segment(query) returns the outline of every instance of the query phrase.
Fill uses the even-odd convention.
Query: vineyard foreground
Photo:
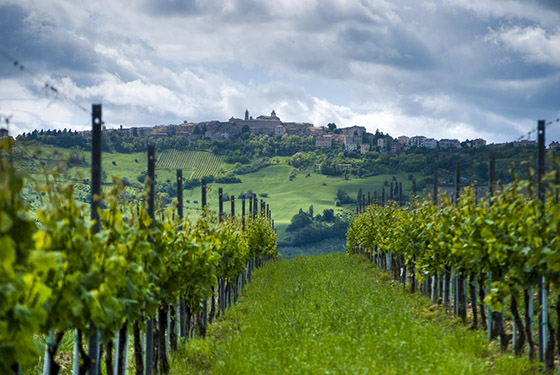
[[[207,339],[189,341],[173,359],[171,374],[205,373],[220,374],[316,374],[437,374],[528,374],[537,372],[535,365],[531,365],[527,359],[500,354],[497,347],[488,345],[483,333],[470,331],[453,323],[439,307],[431,306],[428,299],[406,293],[389,276],[370,265],[363,257],[339,254],[315,257],[302,257],[270,263],[256,273],[254,281],[247,289],[239,304],[211,326]]]

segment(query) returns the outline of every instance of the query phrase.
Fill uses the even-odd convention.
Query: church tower
[[[249,113],[248,109],[246,109],[245,114],[245,121],[248,121],[249,119]]]

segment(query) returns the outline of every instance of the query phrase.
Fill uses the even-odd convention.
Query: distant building
[[[356,143],[347,143],[345,146],[346,151],[356,151],[358,148],[358,144]]]
[[[0,138],[4,138],[9,136],[9,133],[8,129],[2,128],[0,128]]]
[[[287,136],[288,135],[312,135],[313,133],[312,129],[313,125],[309,123],[284,122],[281,124],[285,127]]]
[[[358,139],[356,139],[360,137],[356,137],[347,135],[339,135],[341,136],[337,137],[344,145],[351,144],[358,144]]]
[[[306,123],[282,122],[273,109],[270,116],[261,115],[254,119],[249,114],[248,110],[246,109],[244,119],[232,117],[228,120],[229,124],[234,125],[240,130],[247,126],[253,134],[265,134],[273,136],[278,135],[311,135],[313,131],[313,124]]]
[[[332,142],[333,138],[332,135],[328,134],[326,135],[320,135],[316,136],[315,141],[315,146],[318,147],[322,147],[329,148],[332,146]]]
[[[280,121],[280,118],[276,116],[275,110],[273,110],[270,116],[261,115],[256,118],[256,120],[273,121]],[[247,117],[248,113],[246,110],[246,115]]]
[[[345,144],[346,140],[346,136],[342,135],[334,135],[333,138],[333,142],[336,143],[341,144]]]
[[[378,138],[377,141],[377,148],[378,146],[380,150],[384,150],[386,147],[387,143],[385,138]]]
[[[360,144],[360,151],[363,155],[364,154],[370,151],[370,144]]]
[[[121,128],[119,129],[114,129],[113,128],[112,133],[116,134],[120,136],[125,136],[127,137],[132,136],[132,129],[130,128],[125,128],[123,129],[121,124]]]
[[[549,148],[555,150],[556,150],[560,149],[560,143],[558,142],[552,142],[549,144]]]
[[[424,143],[426,139],[426,137],[424,136],[415,136],[410,138],[410,146],[413,147],[424,147]]]
[[[328,130],[325,126],[315,127],[314,126],[310,128],[310,130],[311,134],[315,136],[326,134],[328,133]]]
[[[440,149],[457,148],[461,148],[461,144],[460,144],[459,140],[455,139],[442,139],[439,141],[439,145]]]
[[[355,126],[340,129],[344,135],[349,136],[353,136],[360,137],[364,134],[366,133],[366,128],[362,126],[353,125]]]
[[[358,143],[356,139],[359,136],[348,136],[344,135],[344,140],[343,142],[345,146],[345,150],[348,151],[354,151],[358,149]]]
[[[404,148],[403,144],[402,144],[399,142],[392,142],[391,145],[391,153],[396,153]]]
[[[438,145],[438,141],[433,138],[426,138],[424,141],[424,147],[427,148],[432,149],[436,149]]]
[[[487,145],[487,141],[483,139],[479,138],[472,141],[472,147],[474,148],[483,147]]]
[[[287,134],[285,127],[281,125],[277,125],[275,128],[275,135],[282,135],[282,136]]]
[[[514,147],[523,146],[533,145],[537,145],[537,141],[525,140],[520,140],[522,141],[518,141],[512,142],[512,143]]]
[[[398,137],[398,141],[401,145],[405,146],[409,146],[410,142],[410,138],[406,136],[400,136]]]

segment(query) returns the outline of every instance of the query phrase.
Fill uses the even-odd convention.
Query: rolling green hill
[[[265,200],[270,206],[275,224],[282,236],[292,217],[301,208],[307,211],[312,204],[315,213],[319,214],[325,209],[335,209],[339,212],[345,209],[355,212],[355,207],[334,207],[338,188],[347,192],[352,198],[356,198],[359,189],[366,193],[380,190],[383,186],[384,181],[391,181],[394,175],[383,175],[359,179],[349,179],[330,177],[307,171],[296,171],[288,165],[271,165],[253,173],[240,176],[242,183],[234,184],[210,184],[209,203],[211,209],[217,210],[218,188],[222,187],[224,192],[236,196],[249,190],[257,194],[267,194],[267,198],[258,198]],[[186,207],[197,208],[200,206],[193,203],[194,200],[200,200],[201,192],[199,187],[189,191],[185,191],[184,195],[190,202]],[[403,173],[396,176],[397,180],[403,183],[403,189],[410,194],[411,184],[408,180],[408,174]],[[236,206],[239,213],[241,203],[236,201]],[[226,204],[225,209],[228,213],[230,206]],[[290,175],[295,174],[295,178],[290,181]]]
[[[316,215],[327,209],[334,209],[338,212],[345,210],[355,213],[355,206],[334,207],[338,188],[349,194],[351,198],[356,198],[359,188],[365,193],[369,192],[380,191],[386,181],[391,182],[394,177],[402,183],[406,194],[410,195],[411,183],[408,179],[411,173],[403,173],[395,175],[382,175],[360,179],[356,178],[330,177],[310,171],[299,171],[286,164],[286,158],[277,157],[272,160],[279,163],[262,168],[252,173],[240,175],[241,183],[229,184],[212,183],[208,185],[208,203],[211,210],[218,210],[218,188],[222,187],[225,194],[238,196],[242,192],[252,191],[257,194],[268,194],[264,199],[270,206],[276,227],[282,237],[292,217],[300,208],[307,211],[312,204]],[[156,186],[171,185],[176,181],[176,167],[184,167],[183,176],[187,179],[193,176],[209,175],[234,170],[233,165],[224,163],[220,157],[210,153],[191,151],[180,152],[172,150],[159,154],[156,172]],[[127,179],[130,184],[129,191],[134,196],[143,185],[137,178],[146,173],[147,157],[145,153],[122,154],[118,153],[103,153],[102,160],[105,182],[111,182],[111,175]],[[62,165],[71,157],[72,150],[49,147],[20,147],[18,153],[18,162],[28,170],[31,178],[41,180],[45,174],[54,170],[56,165]],[[89,166],[90,154],[82,151],[77,154],[87,162],[82,165],[61,168],[61,180],[72,180],[78,192],[78,199],[88,202],[90,171]],[[199,214],[201,193],[200,186],[184,192],[186,214],[194,218]],[[26,199],[37,205],[39,197],[33,193],[30,185],[24,189]],[[241,201],[237,200],[236,204],[237,214],[241,213]],[[224,207],[226,213],[230,213],[230,202],[225,202]]]

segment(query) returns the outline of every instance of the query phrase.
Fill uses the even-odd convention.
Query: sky
[[[158,125],[242,118],[247,108],[253,117],[273,111],[284,121],[309,122],[321,127],[333,122],[339,127],[364,126],[371,132],[380,131],[396,137],[401,135],[464,139],[484,138],[489,142],[516,141],[536,128],[538,118],[553,122],[547,128],[547,142],[560,139],[560,90],[560,1],[554,0],[228,0],[0,0],[0,117],[3,126],[8,116],[11,135],[43,129],[91,129],[91,104],[103,104],[103,120],[108,128]]]

